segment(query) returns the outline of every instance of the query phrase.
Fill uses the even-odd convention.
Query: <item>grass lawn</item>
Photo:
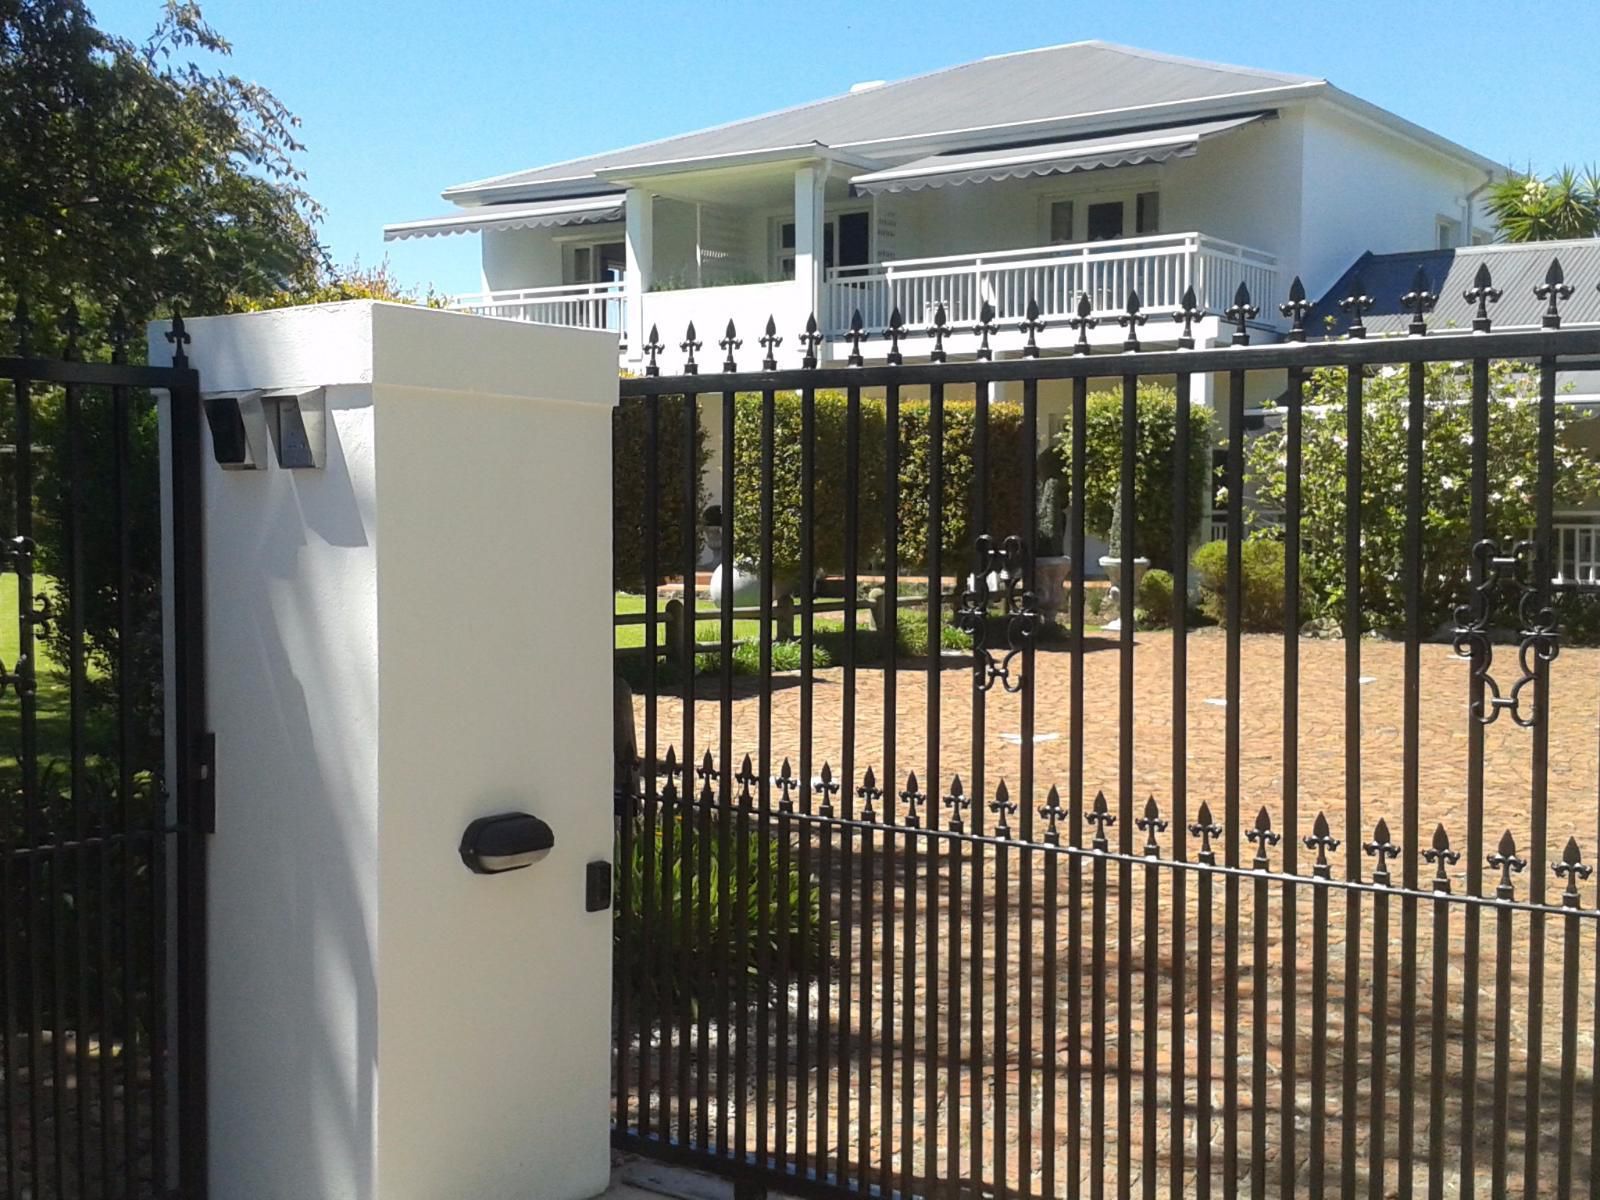
[[[721,639],[721,624],[717,605],[709,599],[702,598],[697,601],[697,611],[711,614],[696,621],[696,641],[717,645]],[[620,649],[640,648],[646,644],[644,624],[615,626],[615,648]],[[761,634],[761,622],[754,620],[735,620],[733,624],[734,643],[759,642]],[[615,599],[615,614],[642,614],[646,609],[643,595],[617,592]],[[835,631],[843,628],[843,613],[827,613],[814,616],[814,629]],[[858,629],[870,627],[870,616],[864,606],[857,618]],[[657,626],[657,645],[664,648],[665,626],[663,621]],[[658,615],[664,611],[666,600],[658,600]],[[796,625],[798,630],[799,616],[797,608]]]

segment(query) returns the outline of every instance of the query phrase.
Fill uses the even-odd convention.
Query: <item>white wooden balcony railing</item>
[[[1030,299],[1037,300],[1043,319],[1061,319],[1074,314],[1080,295],[1088,295],[1097,315],[1123,312],[1129,292],[1138,291],[1145,312],[1177,311],[1186,288],[1192,285],[1208,314],[1221,314],[1230,304],[1241,281],[1265,315],[1279,298],[1275,256],[1197,233],[1173,234],[956,256],[900,260],[867,266],[830,269],[824,287],[825,329],[831,336],[845,332],[858,308],[868,330],[883,330],[897,306],[909,327],[930,326],[938,305],[943,303],[951,325],[974,324],[985,301],[993,305],[998,323],[1022,319]]]
[[[1553,526],[1555,583],[1600,584],[1600,514],[1593,518],[1583,520],[1571,519],[1557,521]]]
[[[626,301],[623,281],[609,281],[514,290],[493,291],[456,297],[449,304],[450,308],[482,315],[572,327],[623,331],[626,327]]]

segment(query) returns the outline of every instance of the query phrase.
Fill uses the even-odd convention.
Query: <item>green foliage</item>
[[[723,985],[744,974],[755,988],[769,986],[781,962],[793,977],[803,980],[830,954],[831,936],[820,924],[820,893],[817,879],[800,872],[794,843],[782,854],[783,836],[772,830],[763,838],[754,823],[721,828],[718,815],[683,817],[680,812],[665,810],[649,839],[644,818],[634,818],[626,859],[619,838],[618,861],[626,882],[618,888],[614,919],[616,970],[635,994],[646,993],[659,1008],[710,1004]],[[764,870],[769,881],[764,906],[758,882]],[[746,896],[742,914],[736,904],[741,886]],[[757,972],[764,962],[771,972],[764,978]]]
[[[1512,173],[1490,185],[1486,193],[1486,209],[1496,222],[1500,239],[1510,242],[1530,242],[1594,237],[1600,230],[1600,176],[1592,166],[1581,169],[1565,165],[1549,177],[1540,177],[1529,171]]]
[[[616,589],[637,592],[644,588],[647,522],[652,513],[656,523],[656,578],[651,585],[668,576],[681,576],[685,562],[684,520],[688,482],[686,436],[689,409],[683,396],[663,396],[655,399],[623,398],[613,413],[613,460],[616,465],[611,486],[613,509],[613,576]],[[691,514],[695,530],[694,554],[698,558],[700,513],[703,502],[699,485],[708,457],[705,426],[697,421],[693,470],[695,497]],[[647,451],[652,405],[656,415],[657,485],[654,496],[646,493]]]
[[[1177,396],[1173,389],[1153,383],[1141,383],[1136,396],[1135,555],[1147,557],[1156,567],[1171,568],[1173,481],[1176,475],[1176,430]],[[1123,419],[1121,393],[1101,391],[1088,395],[1085,462],[1085,527],[1092,531],[1109,531],[1113,526],[1113,509],[1120,487]],[[1191,405],[1188,473],[1190,488],[1187,506],[1190,537],[1198,528],[1212,442],[1210,414],[1204,407]],[[1071,414],[1055,445],[1063,463],[1070,468],[1072,433]]]
[[[1425,366],[1421,613],[1424,634],[1452,620],[1454,607],[1465,598],[1465,576],[1470,560],[1469,488],[1472,447],[1469,369],[1463,364],[1442,363]],[[1404,541],[1408,379],[1405,371],[1368,373],[1363,392],[1360,581],[1363,629],[1392,632],[1404,626]],[[1320,621],[1341,622],[1345,598],[1345,488],[1349,474],[1346,430],[1346,377],[1342,367],[1313,371],[1305,390],[1302,487],[1302,587],[1309,616]],[[1534,490],[1538,479],[1538,380],[1526,365],[1498,361],[1490,366],[1487,527],[1490,536],[1507,543],[1529,536],[1535,520]],[[1582,415],[1558,407],[1554,502],[1557,509],[1574,507],[1600,493],[1600,466],[1590,454],[1567,443],[1564,430]],[[1285,496],[1284,429],[1271,426],[1246,446],[1246,486],[1266,508],[1282,508]]]
[[[375,300],[416,305],[442,309],[447,301],[430,287],[424,290],[406,285],[396,278],[387,259],[375,267],[363,267],[358,258],[347,268],[324,263],[308,278],[295,280],[291,286],[260,297],[240,296],[234,298],[231,305],[235,311],[258,311],[310,304],[324,304],[355,300]]]
[[[1246,631],[1269,632],[1283,629],[1285,552],[1282,542],[1264,537],[1251,537],[1241,544],[1241,628]],[[1201,610],[1210,618],[1226,626],[1227,542],[1219,540],[1202,545],[1195,553],[1193,563],[1195,578],[1199,588]]]
[[[1164,628],[1172,625],[1174,609],[1174,580],[1170,572],[1160,569],[1151,569],[1144,575],[1139,588],[1137,599],[1139,612],[1138,623],[1147,628]]]
[[[1058,556],[1064,553],[1066,526],[1066,507],[1067,483],[1060,475],[1053,475],[1040,483],[1038,499],[1037,528],[1038,537],[1036,552],[1039,556]],[[1055,455],[1050,455],[1050,461],[1059,465]]]

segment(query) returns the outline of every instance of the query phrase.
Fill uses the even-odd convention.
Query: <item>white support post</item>
[[[628,359],[636,361],[643,358],[643,347],[649,326],[645,319],[643,296],[649,293],[653,280],[653,196],[645,188],[633,187],[627,190],[625,202],[625,279],[624,288],[627,323],[626,338]]]
[[[795,268],[796,285],[805,290],[805,306],[807,311],[816,315],[819,321],[826,321],[826,316],[821,310],[821,299],[825,265],[824,214],[824,198],[825,170],[819,166],[806,166],[796,170],[794,180]]]
[[[327,450],[322,468],[203,471],[208,721],[217,738],[216,831],[209,844],[210,1194],[221,1200],[528,1200],[577,1200],[605,1191],[608,1174],[612,914],[586,906],[587,867],[613,857],[610,415],[617,396],[615,335],[366,301],[189,321],[191,359],[206,390],[325,388]],[[517,810],[547,822],[555,843],[543,861],[503,875],[471,874],[458,849],[471,820]],[[168,350],[153,326],[152,360]]]

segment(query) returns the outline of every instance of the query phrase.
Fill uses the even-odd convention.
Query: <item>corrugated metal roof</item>
[[[460,233],[482,232],[488,230],[588,224],[618,219],[623,215],[625,196],[621,193],[516,205],[486,205],[437,217],[392,224],[384,227],[384,241],[393,241]]]
[[[920,190],[926,188],[1031,176],[1042,176],[1154,162],[1193,155],[1202,139],[1235,129],[1262,118],[1264,114],[1254,113],[1245,116],[1031,146],[931,156],[897,167],[853,178],[852,187],[861,194]]]
[[[742,153],[810,142],[892,159],[916,156],[912,146],[895,155],[895,142],[1002,126],[1035,125],[1094,114],[1107,114],[1322,83],[1310,77],[1179,58],[1093,40],[989,58],[689,134],[456,186],[444,193],[452,199],[488,189],[588,180],[607,169],[647,160],[677,160]]]
[[[1533,288],[1542,282],[1552,258],[1560,258],[1567,281],[1574,285],[1574,295],[1560,306],[1564,325],[1600,323],[1600,240],[1590,240],[1494,245],[1379,255],[1363,254],[1328,290],[1308,317],[1308,327],[1321,331],[1333,317],[1331,332],[1343,335],[1350,321],[1339,309],[1339,302],[1353,293],[1358,281],[1364,293],[1376,302],[1363,321],[1372,334],[1403,333],[1411,319],[1399,299],[1411,291],[1418,267],[1422,267],[1438,300],[1428,319],[1429,329],[1469,329],[1477,306],[1464,298],[1481,263],[1488,266],[1495,287],[1502,292],[1502,300],[1489,306],[1495,329],[1538,326],[1546,305],[1535,297]]]

